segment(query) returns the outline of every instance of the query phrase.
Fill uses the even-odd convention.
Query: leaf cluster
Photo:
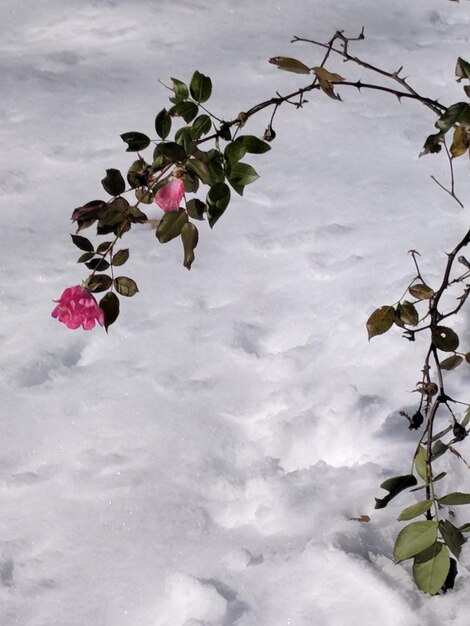
[[[245,159],[246,155],[263,154],[270,150],[270,144],[256,136],[238,133],[243,125],[242,113],[235,133],[232,137],[231,124],[221,121],[205,107],[212,94],[212,80],[196,70],[188,84],[173,77],[168,107],[162,109],[156,114],[154,126],[157,137],[153,138],[140,131],[129,131],[120,135],[130,153],[138,153],[125,175],[115,168],[109,168],[101,182],[104,191],[112,198],[108,200],[93,200],[73,210],[72,221],[77,224],[77,234],[71,236],[74,243],[83,252],[78,260],[92,272],[85,282],[91,292],[109,291],[102,301],[106,328],[117,319],[119,312],[117,295],[132,296],[139,292],[134,279],[124,276],[114,277],[113,268],[128,261],[129,249],[114,250],[116,243],[135,224],[149,223],[147,215],[140,209],[140,205],[151,205],[160,189],[176,176],[184,183],[185,206],[176,211],[167,211],[158,222],[155,232],[157,240],[163,245],[179,237],[183,250],[183,266],[189,270],[194,262],[199,233],[195,222],[206,220],[212,229],[230,205],[232,190],[242,196],[246,186],[258,180],[258,173]],[[95,249],[90,240],[78,234],[82,230],[95,225],[97,235],[114,235],[114,240],[101,242]],[[211,140],[214,146],[203,150],[203,144]],[[140,153],[152,147],[150,156],[145,157]]]
[[[450,152],[453,159],[468,153],[470,145],[470,103],[464,102],[458,102],[448,107],[435,123],[438,132],[430,135],[426,140],[421,155],[440,152],[446,135],[451,130],[453,130]],[[470,63],[459,57],[457,61],[455,72],[458,82],[465,80],[470,81]],[[470,84],[466,84],[463,88],[466,95],[470,98]]]
[[[133,279],[126,276],[114,276],[114,268],[124,265],[129,260],[129,249],[114,250],[119,234],[115,239],[101,242],[96,249],[88,238],[73,233],[71,237],[74,244],[82,253],[76,262],[83,263],[92,272],[84,282],[84,286],[92,293],[109,292],[98,302],[104,313],[104,325],[106,330],[118,318],[120,308],[117,294],[127,297],[132,297],[139,291],[136,283]]]
[[[447,507],[470,504],[470,493],[451,492],[441,496],[436,495],[435,485],[446,476],[445,471],[433,476],[432,462],[453,448],[448,444],[443,443],[442,439],[452,428],[447,428],[433,437],[432,441],[420,443],[416,451],[413,464],[414,473],[390,478],[381,484],[381,488],[388,492],[386,496],[376,499],[375,509],[384,508],[401,493],[406,490],[416,491],[426,490],[427,496],[402,510],[398,517],[399,522],[413,520],[424,515],[425,521],[413,521],[401,530],[395,542],[393,557],[398,561],[413,559],[413,576],[418,587],[426,593],[433,595],[446,588],[446,582],[450,573],[456,573],[456,564],[451,561],[459,559],[462,547],[466,541],[465,533],[470,532],[470,523],[457,527],[448,519],[440,519],[441,511]],[[464,430],[470,421],[470,408],[462,421],[461,426]]]

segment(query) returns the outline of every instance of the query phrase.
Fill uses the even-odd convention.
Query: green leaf
[[[109,289],[112,285],[112,279],[110,276],[103,274],[94,274],[87,282],[87,289],[91,292],[95,293],[105,291]]]
[[[465,493],[461,492],[452,492],[438,499],[438,502],[443,505],[459,505],[470,504],[470,494]]]
[[[179,101],[185,100],[189,97],[189,92],[188,88],[185,83],[177,79],[172,77],[171,80],[173,84],[173,90],[176,97],[172,101],[176,100]]]
[[[172,121],[170,116],[167,110],[164,107],[157,115],[155,121],[155,128],[158,136],[164,139],[167,137],[171,130]]]
[[[457,82],[459,82],[463,79],[470,79],[470,63],[459,57],[456,64],[455,74],[457,78]]]
[[[121,249],[113,255],[111,265],[114,266],[120,266],[124,264],[128,259],[129,257],[129,249]]]
[[[127,214],[131,223],[147,223],[148,219],[147,215],[141,211],[138,207],[134,206],[129,206],[127,210]],[[146,202],[146,193],[142,197],[142,202]],[[153,197],[153,191],[152,193],[152,199]],[[138,189],[135,194],[137,194]]]
[[[191,158],[187,163],[187,168],[194,172],[203,183],[207,185],[213,185],[218,182],[223,182],[224,178],[223,170],[217,158],[208,153],[205,157],[203,152],[199,158]]]
[[[413,474],[389,478],[379,486],[390,493],[382,499],[375,498],[376,502],[375,509],[380,509],[386,507],[389,502],[401,492],[407,488],[415,486],[418,481]]]
[[[186,153],[189,154],[191,153],[194,145],[194,142],[191,133],[191,128],[188,126],[184,126],[176,131],[175,136],[175,141],[178,145],[182,146]]]
[[[166,212],[160,221],[156,231],[156,235],[161,244],[166,243],[179,236],[184,225],[188,220],[187,212],[181,209],[180,211]]]
[[[279,69],[299,74],[310,74],[311,69],[302,62],[294,58],[288,57],[278,56],[269,59],[269,63],[276,65]]]
[[[225,175],[223,167],[219,156],[222,156],[217,151],[213,150],[210,154],[214,157],[209,160],[208,165],[210,170],[212,183],[210,184],[214,184],[218,182],[225,182]]]
[[[271,149],[271,147],[269,144],[255,136],[249,135],[244,135],[246,136],[241,136],[236,140],[241,142],[245,148],[246,152],[254,154],[261,154],[265,153]]]
[[[88,252],[93,252],[94,250],[93,243],[92,245],[91,241],[86,238],[82,236],[71,234],[71,237],[74,244],[76,246],[81,250]]]
[[[102,254],[107,253],[112,243],[111,241],[104,241],[99,244],[96,251],[98,254]]]
[[[190,133],[193,140],[198,140],[202,136],[208,133],[211,129],[212,124],[211,120],[209,116],[204,114],[197,117],[194,121],[191,128]]]
[[[418,300],[424,300],[432,298],[434,296],[434,292],[431,288],[424,284],[415,284],[410,287],[408,291],[414,297]]]
[[[447,452],[448,448],[448,446],[441,441],[439,440],[434,443],[434,444],[431,451],[431,460],[432,462]]]
[[[231,195],[229,187],[224,183],[219,182],[211,186],[206,198],[207,214],[210,227],[212,228],[224,212],[228,205],[229,204]]]
[[[200,200],[196,198],[193,198],[186,203],[186,209],[189,216],[194,219],[200,220],[204,220],[204,212],[206,211],[206,207],[205,203]]]
[[[153,189],[151,190],[147,187],[142,187],[135,190],[135,196],[138,202],[145,204],[152,204],[154,200],[155,196],[155,192]],[[147,220],[141,220],[137,223],[142,223]],[[131,219],[132,222],[136,220]],[[132,208],[135,209],[135,207]]]
[[[85,252],[77,259],[77,263],[86,263],[90,261],[95,255],[95,253],[93,252]]]
[[[124,192],[126,187],[124,179],[122,175],[119,170],[115,169],[107,169],[105,178],[101,180],[102,185],[106,192],[112,196],[116,196],[120,195]]]
[[[181,235],[183,243],[184,253],[184,261],[183,263],[184,267],[190,270],[195,258],[194,251],[197,245],[198,241],[198,232],[197,227],[193,224],[189,222],[185,223],[181,230]]]
[[[436,326],[432,331],[432,340],[435,346],[440,350],[447,352],[452,352],[458,349],[459,343],[459,338],[457,334],[452,329],[442,326]]]
[[[464,428],[465,427],[470,423],[470,406],[466,411],[463,420],[462,419],[461,424]],[[450,431],[450,426],[449,429]]]
[[[413,577],[419,589],[431,595],[438,593],[445,583],[450,567],[450,557],[447,549],[441,542],[437,542],[415,557],[413,565]]]
[[[78,230],[88,227],[93,224],[96,220],[101,218],[108,211],[108,204],[101,200],[95,200],[89,202],[83,206],[74,209],[71,218],[73,222],[77,222]]]
[[[405,300],[403,303],[399,303],[397,309],[397,313],[400,320],[406,325],[416,326],[419,321],[419,315],[417,310],[414,305],[410,302]]]
[[[180,178],[184,184],[184,188],[186,193],[194,193],[198,191],[199,185],[199,179],[195,173],[188,168],[181,173]]]
[[[442,148],[444,133],[440,132],[428,136],[423,147],[423,149],[419,155],[420,157],[430,153],[439,153]]]
[[[224,151],[224,156],[230,163],[232,165],[236,163],[245,156],[246,153],[259,154],[265,153],[271,149],[269,144],[255,136],[247,135],[238,137],[227,145]]]
[[[401,512],[398,518],[399,521],[403,521],[411,519],[423,514],[428,511],[432,504],[432,500],[428,499],[417,503],[406,508]]]
[[[463,532],[467,533],[470,532],[470,523],[467,523],[459,527],[460,532],[465,533]]]
[[[426,462],[426,458],[427,454],[424,446],[420,445],[417,453],[414,459],[415,469],[419,476],[428,484],[429,480],[428,472],[429,472],[428,466]]]
[[[368,333],[369,340],[375,336],[385,333],[392,327],[395,319],[395,311],[393,307],[389,306],[382,306],[374,311],[369,318],[366,324]]]
[[[446,370],[452,370],[458,367],[463,361],[463,357],[459,355],[453,355],[441,361],[441,369]]]
[[[212,83],[210,78],[204,75],[197,71],[195,71],[192,77],[190,84],[190,91],[191,95],[195,101],[199,103],[203,103],[207,101],[210,97],[212,92]]]
[[[130,186],[134,188],[146,186],[147,182],[147,178],[149,173],[149,165],[143,159],[139,159],[134,161],[130,167],[127,174],[127,180]]]
[[[230,169],[230,172],[227,177],[230,184],[239,195],[243,196],[244,188],[247,185],[252,183],[257,180],[259,176],[253,167],[245,163],[238,162],[232,165]]]
[[[115,322],[119,315],[120,304],[117,296],[113,292],[109,292],[100,300],[99,305],[103,311],[104,315],[104,324],[106,332],[108,331],[108,327]]]
[[[132,297],[139,291],[136,282],[132,279],[128,277],[123,276],[119,276],[114,279],[114,286],[116,290],[120,295],[128,297]]]
[[[433,435],[432,440],[433,441],[440,439],[447,434],[452,430],[452,426],[449,426],[444,429]]]
[[[123,141],[128,144],[127,152],[137,152],[143,150],[149,146],[152,140],[146,135],[142,133],[138,132],[127,132],[120,135]]]
[[[445,133],[453,126],[457,123],[465,120],[468,115],[470,111],[470,105],[466,102],[460,102],[452,105],[448,107],[444,114],[436,121],[435,126],[441,131]]]
[[[438,526],[436,521],[421,521],[419,522],[414,522],[402,529],[399,534],[396,541],[393,554],[395,560],[400,561],[405,560],[414,556],[425,550],[435,543],[437,536]]]
[[[196,174],[199,178],[204,184],[209,185],[214,182],[216,182],[212,180],[212,174],[208,164],[204,162],[199,159],[191,158],[187,163],[187,167]]]
[[[183,101],[176,104],[169,110],[169,114],[172,116],[182,117],[186,123],[190,123],[198,114],[199,108],[194,102],[188,101]]]
[[[185,161],[187,157],[186,150],[180,145],[175,142],[166,142],[158,144],[155,150],[155,153],[157,156],[162,155],[170,162],[174,163],[178,162]]]
[[[440,480],[446,476],[446,472],[442,472],[437,475],[438,476],[433,477],[433,484]],[[410,490],[410,492],[416,492],[425,489],[427,485],[425,484]]]
[[[459,559],[460,554],[462,546],[467,540],[463,535],[461,531],[454,526],[449,520],[444,520],[439,522],[439,529],[443,539],[445,543],[457,559]]]
[[[103,271],[107,270],[110,266],[110,265],[105,259],[101,258],[96,258],[86,263],[86,265],[90,270],[97,271]]]
[[[227,144],[224,151],[224,156],[227,161],[232,165],[236,163],[242,159],[245,155],[247,151],[242,141],[241,142],[239,138]]]

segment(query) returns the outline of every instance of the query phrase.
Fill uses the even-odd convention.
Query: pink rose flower
[[[182,180],[178,178],[171,178],[167,183],[158,190],[155,196],[155,202],[164,212],[173,211],[178,211],[181,200],[184,195],[184,184]]]
[[[52,317],[56,318],[70,329],[76,329],[82,326],[84,330],[90,330],[94,328],[96,320],[100,325],[104,325],[104,312],[99,306],[93,295],[88,290],[78,285],[65,289],[59,300],[56,300],[58,303],[51,313]]]

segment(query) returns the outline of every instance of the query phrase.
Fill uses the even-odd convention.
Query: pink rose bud
[[[158,190],[155,196],[155,202],[164,212],[173,211],[178,211],[181,200],[184,195],[184,184],[182,180],[178,178],[171,178],[167,183]]]
[[[96,320],[100,325],[104,325],[104,312],[99,306],[93,295],[88,290],[78,285],[65,289],[59,300],[54,301],[58,303],[51,313],[52,317],[56,318],[70,329],[76,329],[82,326],[84,330],[90,330],[94,328]]]

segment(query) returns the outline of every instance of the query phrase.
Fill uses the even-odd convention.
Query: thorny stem
[[[314,40],[302,38],[295,36],[291,42],[304,41],[326,49],[324,57],[320,64],[322,68],[333,51],[343,57],[345,61],[351,61],[362,67],[398,82],[406,91],[397,90],[386,86],[367,83],[360,81],[330,81],[336,87],[352,87],[359,90],[363,89],[374,90],[394,95],[400,100],[404,98],[419,101],[440,116],[448,108],[433,99],[422,96],[414,90],[406,80],[399,75],[402,68],[395,72],[388,72],[349,54],[348,49],[348,42],[364,39],[364,28],[357,38],[346,38],[341,31],[336,32],[332,39],[326,44]],[[226,130],[236,125],[241,126],[241,116],[244,124],[250,117],[267,108],[275,107],[268,127],[271,128],[275,113],[282,104],[296,98],[300,98],[297,106],[302,107],[304,93],[322,88],[316,76],[312,83],[285,96],[278,95],[254,106],[241,114],[234,120],[222,122],[222,129]],[[215,133],[201,139],[196,143],[200,144],[210,140],[219,138],[221,134],[221,129]],[[343,49],[334,48],[334,44],[337,39],[341,40]]]
[[[450,399],[445,392],[441,366],[436,345],[431,338],[431,344],[426,357],[423,370],[425,379],[430,369],[429,360],[431,353],[435,363],[439,389],[438,394],[427,417],[426,436],[426,469],[427,478],[426,491],[426,499],[433,499],[435,518],[438,519],[438,507],[434,492],[432,465],[433,428],[436,415],[441,404],[445,404],[451,413],[453,424],[458,423],[449,403]],[[470,286],[466,287],[464,293],[460,298],[460,303],[454,310],[446,314],[442,314],[437,310],[442,296],[450,284],[450,277],[455,258],[461,249],[470,243],[470,229],[448,256],[443,278],[440,287],[430,301],[429,310],[431,321],[429,327],[432,333],[437,328],[441,320],[458,312],[470,294]],[[421,275],[415,254],[411,254],[420,277]],[[432,515],[429,509],[426,514],[428,520],[432,519]],[[421,443],[421,438],[418,448]]]
[[[343,81],[339,82],[331,81],[331,84],[337,87],[353,87],[359,90],[363,89],[374,90],[395,95],[398,99],[405,98],[418,101],[427,106],[431,104],[439,104],[433,100],[419,95],[406,92],[379,85],[364,83],[360,81]],[[302,97],[305,93],[321,88],[316,79],[309,85],[299,89],[285,96],[281,96],[273,97],[254,106],[247,111],[243,113],[243,124],[252,116],[269,107],[274,106],[276,111],[282,104],[288,102],[297,97]],[[201,139],[196,143],[201,144],[219,137],[222,132],[218,131]],[[225,130],[235,125],[240,125],[240,116],[235,119],[230,121],[224,121],[222,126]],[[440,105],[442,111],[446,111],[446,107]],[[271,119],[271,123],[274,116]]]
[[[440,115],[448,108],[434,100],[425,98],[418,94],[410,85],[405,78],[401,78],[400,74],[403,68],[401,66],[397,71],[389,72],[349,54],[348,49],[349,42],[361,40],[365,38],[363,28],[359,36],[355,38],[347,37],[343,36],[343,31],[337,31],[331,41],[327,44],[310,39],[302,38],[295,35],[291,41],[292,43],[301,42],[310,43],[320,47],[328,48],[328,54],[334,52],[342,57],[346,61],[351,61],[360,66],[373,72],[386,77],[397,82],[409,92],[409,95],[423,103],[435,113]],[[343,48],[337,48],[333,47],[334,42],[339,39]]]
[[[430,306],[431,317],[434,314],[437,318],[442,319],[442,315],[438,312],[437,307],[443,294],[450,284],[449,279],[455,258],[462,248],[466,247],[470,242],[470,228],[451,253],[448,253],[448,258],[441,285],[432,300]],[[461,308],[461,304],[459,308]]]

